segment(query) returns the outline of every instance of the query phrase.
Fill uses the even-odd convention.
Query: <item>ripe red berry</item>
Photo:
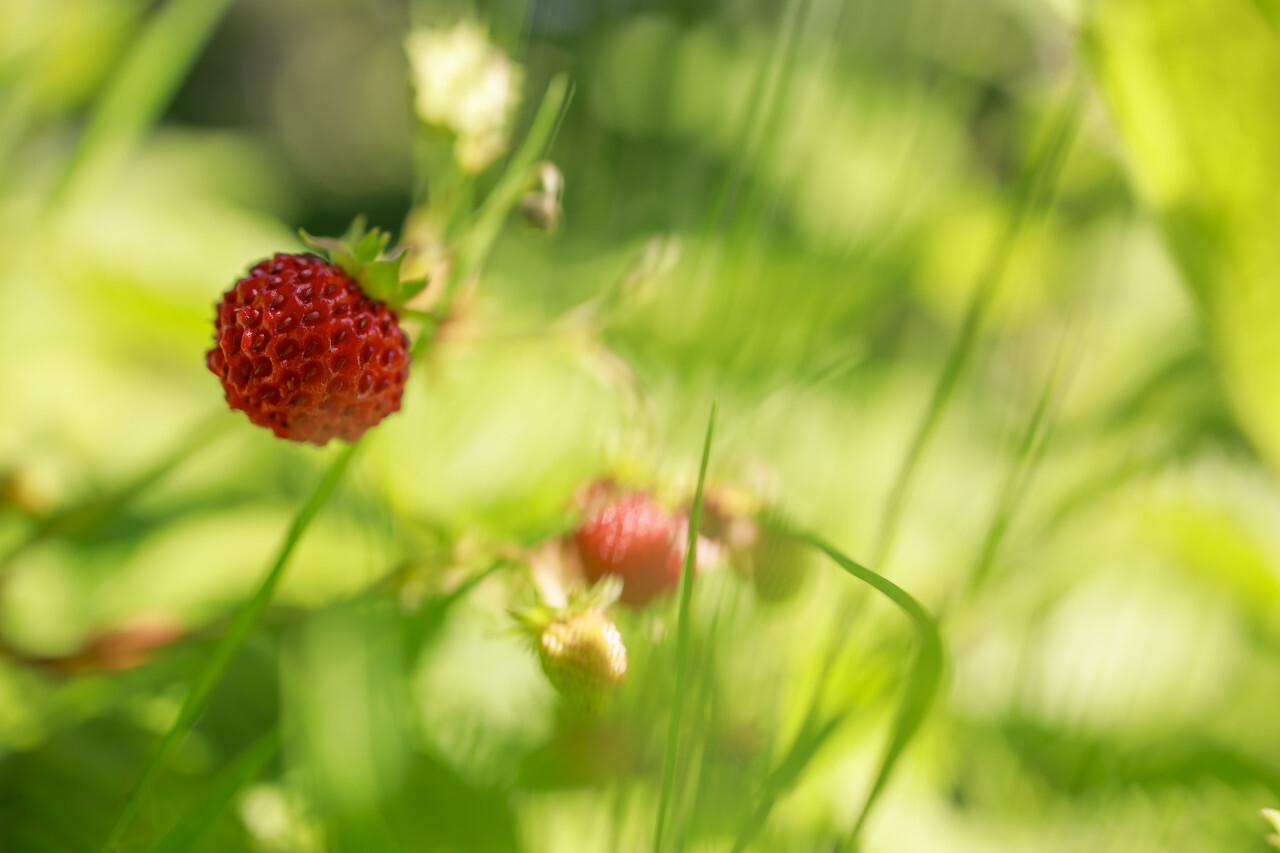
[[[277,437],[323,445],[334,437],[353,441],[399,407],[408,369],[408,340],[399,327],[396,315],[383,303],[367,297],[358,284],[339,267],[311,254],[277,255],[256,265],[225,294],[217,307],[214,347],[206,354],[207,367],[221,379],[230,407],[245,411],[252,423],[271,428]]]
[[[584,714],[598,713],[624,680],[627,669],[626,649],[618,629],[604,613],[595,609],[590,609],[547,623],[538,636],[538,652],[542,667],[549,680],[559,693],[567,706]]]
[[[573,537],[588,582],[593,584],[606,575],[615,575],[624,582],[620,601],[637,607],[678,586],[684,557],[679,542],[680,526],[676,518],[656,504],[651,497],[642,494],[627,497],[603,507],[579,526]]]

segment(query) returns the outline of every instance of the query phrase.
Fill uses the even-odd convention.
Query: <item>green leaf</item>
[[[1280,39],[1274,26],[1280,5],[1270,0],[1109,0],[1098,5],[1084,32],[1084,50],[1127,150],[1129,164],[1142,197],[1155,212],[1202,315],[1215,359],[1236,415],[1255,444],[1276,470],[1280,470],[1280,396],[1275,393],[1280,361],[1280,240],[1276,240],[1276,223],[1280,221],[1280,111],[1276,107],[1275,82],[1280,79]]]
[[[299,233],[306,244],[320,251],[333,263],[337,265],[360,285],[362,291],[371,298],[398,307],[423,290],[427,283],[425,279],[401,281],[401,267],[408,251],[402,248],[392,257],[385,256],[391,235],[377,228],[365,231],[365,216],[357,215],[341,239],[315,237],[300,228]]]
[[[401,292],[400,269],[404,256],[404,252],[392,259],[379,261],[365,262],[361,265],[358,277],[362,289],[369,297],[385,302],[398,302]]]
[[[366,233],[350,250],[358,269],[376,262],[386,248],[390,238],[389,234],[376,228]]]

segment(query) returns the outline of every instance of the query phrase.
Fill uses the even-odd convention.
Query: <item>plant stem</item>
[[[458,239],[456,251],[456,266],[448,276],[438,304],[432,312],[439,317],[446,316],[459,286],[477,273],[487,258],[506,218],[524,190],[531,170],[555,137],[572,95],[572,88],[566,75],[561,74],[552,79],[528,133],[517,151],[511,158],[501,178],[485,199],[468,228]],[[413,345],[411,355],[416,357],[421,355],[439,327],[438,321],[435,326],[423,330]]]
[[[873,553],[873,563],[883,569],[887,565],[901,519],[906,496],[924,451],[951,400],[961,375],[973,356],[978,336],[995,293],[1008,267],[1012,252],[1034,211],[1040,209],[1053,194],[1079,124],[1083,91],[1081,77],[1073,81],[1066,103],[1052,126],[1046,149],[1030,168],[1014,201],[1012,214],[1003,236],[988,261],[968,308],[959,333],[953,344],[934,387],[928,407],[918,426],[891,489]]]
[[[1060,344],[1052,369],[1021,438],[1013,465],[1009,469],[976,562],[961,597],[968,598],[978,593],[985,584],[998,554],[1011,520],[1044,449],[1047,435],[1052,427],[1049,422],[1054,404],[1057,400],[1064,361],[1065,344]]]
[[[675,691],[672,704],[661,791],[653,844],[654,853],[659,853],[674,779],[678,749],[679,732],[688,678],[690,634],[689,628],[694,566],[696,562],[696,549],[707,469],[716,416],[717,405],[712,403],[704,444],[698,481],[689,521],[687,548],[681,575],[680,595],[678,607]]]
[[[197,451],[204,448],[223,433],[230,422],[223,410],[197,425],[184,441],[167,455],[114,490],[53,513],[39,520],[25,537],[0,557],[0,577],[13,560],[28,549],[45,539],[78,534],[90,529],[120,510],[142,493],[160,481]]]
[[[49,197],[52,202],[62,201],[75,186],[110,165],[112,160],[122,157],[135,140],[159,117],[176,92],[233,0],[171,0],[150,21],[131,47],[95,105],[82,135],[56,187]]]
[[[114,850],[149,790],[169,753],[191,728],[212,694],[249,638],[271,602],[292,552],[314,518],[335,489],[349,465],[359,445],[354,443],[343,448],[336,457],[310,497],[295,517],[272,567],[255,593],[238,611],[188,693],[176,719],[162,740],[122,810],[101,849],[105,853]]]

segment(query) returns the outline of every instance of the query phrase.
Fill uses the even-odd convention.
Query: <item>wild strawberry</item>
[[[589,609],[550,622],[543,627],[537,639],[539,656],[543,670],[568,707],[585,714],[598,713],[625,680],[627,666],[626,649],[619,631],[610,619],[601,610]]]
[[[376,230],[366,234],[358,221],[343,241],[312,241],[315,246],[330,249],[331,261],[309,254],[278,254],[257,264],[222,297],[215,323],[215,344],[205,357],[210,370],[221,379],[229,406],[245,411],[253,423],[270,428],[278,437],[324,445],[333,437],[353,441],[399,407],[408,371],[408,340],[386,300],[405,298],[421,285],[399,283],[399,259],[378,260],[389,238]]]
[[[620,601],[639,608],[678,585],[683,563],[679,521],[645,494],[636,494],[613,501],[591,515],[575,531],[573,538],[587,581],[593,583],[608,575],[620,577],[623,585]]]

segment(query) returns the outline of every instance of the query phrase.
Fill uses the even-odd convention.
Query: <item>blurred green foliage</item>
[[[870,562],[896,480],[989,269],[1002,266],[906,495],[888,563],[873,565],[937,615],[949,662],[940,696],[871,819],[862,846],[880,851],[1267,850],[1260,808],[1280,806],[1280,487],[1280,290],[1274,281],[1280,51],[1275,3],[1258,0],[717,0],[234,3],[215,21],[216,4],[106,0],[12,0],[0,5],[0,823],[0,851],[97,850],[235,607],[255,589],[293,516],[336,451],[284,444],[227,411],[205,363],[214,300],[254,260],[301,247],[295,229],[338,234],[356,212],[398,232],[440,142],[415,128],[404,39],[410,27],[474,17],[524,69],[513,142],[526,133],[548,81],[567,72],[577,91],[549,154],[565,175],[563,222],[552,237],[507,225],[462,312],[413,368],[403,410],[368,436],[347,479],[301,543],[266,620],[163,769],[119,849],[247,850],[651,850],[675,680],[674,608],[615,614],[629,650],[629,681],[610,712],[589,724],[566,717],[504,611],[528,594],[518,571],[480,575],[497,557],[563,530],[575,488],[609,471],[678,503],[691,497],[709,402],[720,400],[709,482],[759,493],[858,560]],[[792,603],[769,607],[732,571],[706,571],[693,585],[689,677],[666,849],[730,850],[766,795],[777,794],[751,850],[828,850],[849,831],[885,747],[918,641],[903,615],[828,562]],[[1078,127],[1060,173],[1007,238],[1055,119],[1066,108]],[[103,636],[159,637],[167,629],[182,640],[104,672]],[[130,79],[166,13],[192,46]],[[497,183],[502,161],[473,185],[478,198]],[[107,157],[92,131],[116,128]]]

